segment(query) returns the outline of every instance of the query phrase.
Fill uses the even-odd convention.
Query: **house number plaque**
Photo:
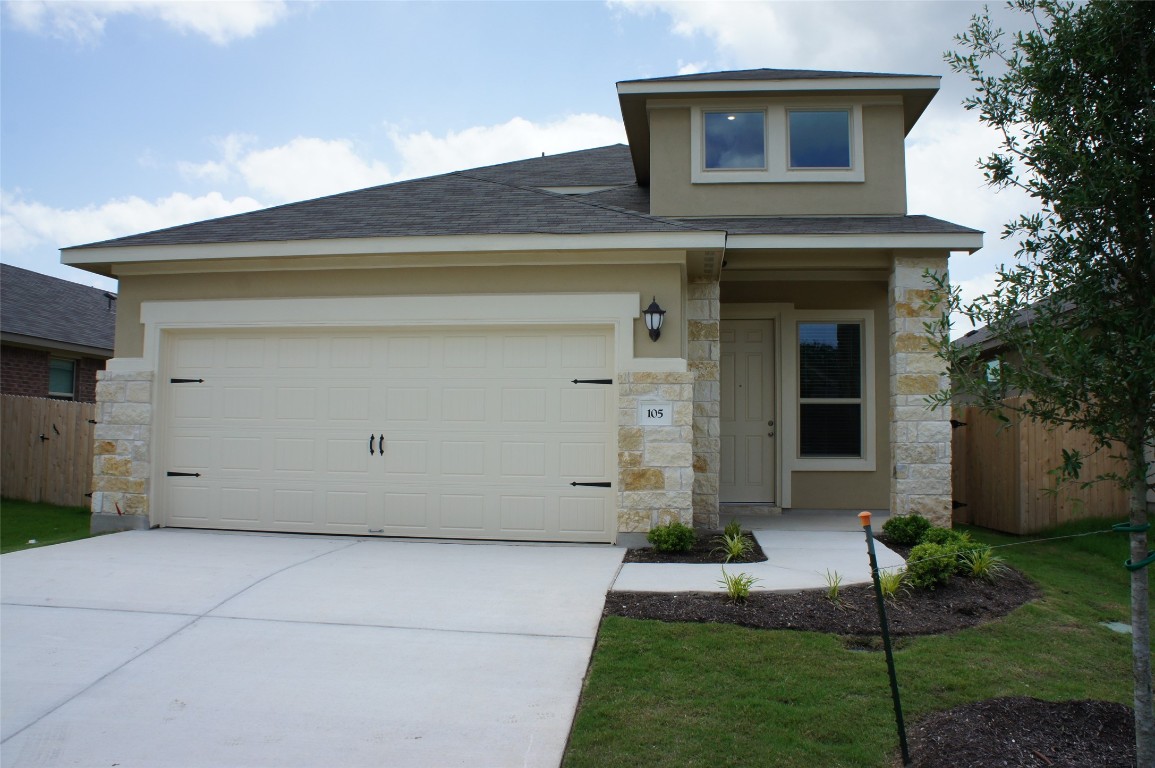
[[[642,426],[651,426],[672,425],[673,410],[672,403],[668,401],[643,401],[638,403],[638,424]]]

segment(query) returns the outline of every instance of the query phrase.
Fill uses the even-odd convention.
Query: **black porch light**
[[[660,337],[660,331],[666,311],[661,308],[656,302],[656,295],[650,305],[643,312],[647,329],[648,329],[651,340],[656,342]]]

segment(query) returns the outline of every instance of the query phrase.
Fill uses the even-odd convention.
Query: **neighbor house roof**
[[[115,295],[102,290],[49,276],[6,264],[0,264],[0,337],[7,342],[87,353],[105,357],[112,357],[116,306]]]

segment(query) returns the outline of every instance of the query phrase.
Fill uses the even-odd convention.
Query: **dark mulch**
[[[628,549],[623,562],[632,563],[657,563],[722,564],[725,556],[718,552],[718,545],[715,540],[722,532],[707,530],[697,530],[695,543],[689,551],[678,553],[660,553],[650,548]],[[731,561],[735,563],[748,563],[766,561],[766,557],[756,539],[748,533],[743,533],[744,537],[751,543],[752,549],[749,558]]]
[[[1099,701],[1047,702],[1025,696],[987,700],[930,715],[910,729],[909,738],[913,766],[917,768],[987,768],[1052,766],[1064,768],[1128,768],[1135,765],[1136,753],[1132,709],[1122,704]]]
[[[1045,702],[1029,698],[1006,698],[983,701],[928,716],[909,729],[913,765],[922,768],[1068,768],[1134,766],[1135,750],[1132,711],[1124,705],[1099,701]],[[754,592],[746,602],[737,605],[719,593],[668,593],[610,592],[603,615],[674,622],[719,622],[755,628],[817,631],[841,635],[847,648],[873,650],[881,649],[879,621],[873,586],[842,587],[837,604],[828,599],[824,590],[783,593]],[[951,632],[996,620],[1040,596],[1039,588],[1021,573],[1012,569],[993,583],[958,577],[936,591],[911,591],[888,603],[887,616],[890,633],[901,637]],[[648,550],[630,550],[626,562],[720,562],[716,560],[671,559]],[[890,546],[905,557],[907,548]]]

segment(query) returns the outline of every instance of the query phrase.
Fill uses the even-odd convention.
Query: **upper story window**
[[[53,398],[75,400],[76,361],[70,359],[50,358],[49,365],[49,396]]]
[[[797,101],[792,103],[754,102],[706,108],[692,107],[691,183],[863,182],[865,177],[861,104],[847,105],[827,102]]]
[[[725,112],[705,112],[703,116],[704,122],[705,168],[710,170],[725,169],[764,169],[766,165],[765,113],[761,111],[729,111]]]
[[[852,167],[850,125],[850,110],[793,110],[788,110],[789,148],[789,168],[794,169],[848,169]]]

